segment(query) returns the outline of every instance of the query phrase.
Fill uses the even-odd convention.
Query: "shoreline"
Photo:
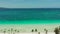
[[[15,30],[16,29],[21,31],[19,32],[31,32],[32,29],[37,29],[39,33],[40,32],[44,32],[45,27],[48,31],[49,32],[54,32],[54,30],[55,28],[60,26],[60,24],[40,24],[42,25],[38,24],[31,24],[27,25],[27,24],[22,25],[14,24],[8,25],[10,24],[1,25],[0,23],[0,30],[4,30],[4,29],[8,30],[12,28]]]

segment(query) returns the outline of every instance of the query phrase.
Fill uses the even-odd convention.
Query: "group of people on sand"
[[[55,33],[56,34],[60,34],[60,26],[58,27],[56,27],[54,31]]]
[[[60,26],[58,27],[56,27],[54,31],[55,33],[56,34],[60,34]],[[37,29],[32,29],[32,32],[37,32]],[[48,30],[46,29],[43,30],[47,33],[45,34],[47,34]],[[40,32],[37,33],[40,34]]]

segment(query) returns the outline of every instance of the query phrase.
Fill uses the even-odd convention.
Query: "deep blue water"
[[[4,23],[4,24],[10,23],[11,22],[12,24],[16,23],[15,24],[18,23],[18,24],[21,24],[22,23],[22,24],[25,24],[29,22],[29,24],[35,24],[35,23],[38,23],[39,24],[40,23],[41,24],[43,22],[44,23],[45,22],[45,23],[52,23],[56,21],[56,24],[57,22],[60,22],[60,8],[43,8],[41,9],[41,8],[35,8],[35,9],[32,9],[30,8],[30,9],[0,9],[0,20],[1,22],[0,23]],[[12,23],[11,21],[16,21]],[[8,21],[6,22],[6,21]],[[46,21],[45,21],[46,20]],[[10,22],[9,21],[10,21]]]
[[[48,19],[46,20],[54,19],[52,20],[59,19],[60,19],[60,9],[55,9],[57,8],[54,9],[50,8],[52,9],[47,9],[43,8],[45,9],[1,9],[0,12],[0,19],[4,20],[2,19],[11,20],[16,20],[14,19],[19,20],[21,20],[30,19],[28,20],[33,19],[44,20]]]

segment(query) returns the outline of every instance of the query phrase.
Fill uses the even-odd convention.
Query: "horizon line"
[[[9,8],[7,7],[0,7],[1,8]],[[55,8],[56,8],[56,7],[55,6]]]

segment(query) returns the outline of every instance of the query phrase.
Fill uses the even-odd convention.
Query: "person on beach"
[[[60,25],[59,27],[59,34],[60,34]]]
[[[55,31],[54,29],[55,34],[59,34],[59,29],[57,28],[59,27],[55,28]]]
[[[40,34],[40,32],[37,33]]]
[[[44,29],[45,33],[47,34],[48,32],[48,30],[46,29]]]
[[[35,29],[35,32],[37,32],[37,29]]]
[[[34,32],[34,30],[33,28],[31,32]]]

